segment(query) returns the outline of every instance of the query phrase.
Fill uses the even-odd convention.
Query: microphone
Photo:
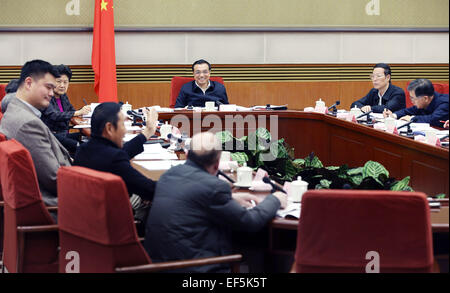
[[[177,137],[177,136],[171,133],[170,132],[167,136],[167,137],[170,141],[172,139],[177,140],[178,143],[180,143],[184,140],[180,137]]]
[[[271,185],[273,190],[279,191],[285,193],[286,195],[286,192],[280,187],[272,182],[269,177],[263,177],[263,182]]]
[[[220,108],[220,105],[223,105],[223,103],[217,100],[215,100],[215,102]]]
[[[220,170],[218,170],[217,175],[221,175],[222,176],[229,181],[229,182],[234,184],[236,182]]]
[[[132,116],[143,120],[143,116],[133,110],[129,110],[128,109],[127,114]]]
[[[449,134],[446,135],[441,138],[440,137],[440,141],[444,141],[445,139],[449,137]]]
[[[402,128],[406,126],[409,126],[412,122],[413,124],[413,121],[409,121],[409,122],[404,124],[401,126],[397,128],[397,130]]]
[[[334,103],[336,104],[334,104],[327,109],[330,110],[334,108],[336,108],[336,106],[340,105],[340,101],[339,100]]]
[[[372,110],[369,111],[362,114],[355,118],[357,119],[361,118],[372,113],[374,111]]]
[[[88,105],[87,100],[86,102],[85,98],[82,99],[85,105]]]

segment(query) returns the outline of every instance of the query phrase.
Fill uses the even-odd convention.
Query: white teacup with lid
[[[249,166],[248,168],[245,162],[244,165],[241,167],[237,168],[237,183],[234,185],[245,187],[250,187],[252,183],[252,177],[253,171]]]
[[[325,106],[325,102],[320,99],[317,102],[316,100],[315,110],[316,112],[325,113],[326,108]]]
[[[296,181],[291,182],[290,186],[289,187],[289,199],[294,202],[301,202],[302,196],[307,190],[308,184],[308,182],[304,181],[302,181],[301,176],[298,176]]]
[[[124,115],[128,115],[127,112],[132,110],[132,106],[130,103],[129,105],[127,100],[126,104],[122,104],[121,109]]]
[[[168,133],[169,135],[172,131],[172,125],[168,124],[167,120],[165,123],[166,124],[161,125],[160,130],[160,137],[163,139],[167,139]]]

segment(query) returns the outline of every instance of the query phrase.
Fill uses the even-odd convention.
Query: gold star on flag
[[[107,8],[108,2],[106,2],[103,0],[102,0],[101,5],[101,12],[103,10],[107,10]]]

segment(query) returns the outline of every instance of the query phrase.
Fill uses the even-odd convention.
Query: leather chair
[[[3,247],[3,239],[4,231],[3,233],[4,225],[3,223],[4,219],[4,214],[3,210],[4,202],[2,194],[1,181],[1,177],[0,179],[0,260],[2,259]],[[0,133],[0,143],[7,140],[4,134],[2,133]],[[1,111],[0,113],[0,121],[1,119]],[[2,262],[0,265],[1,268],[2,264]],[[1,164],[2,164],[1,160],[0,163]]]
[[[2,100],[6,93],[5,88],[6,88],[6,84],[0,84],[0,101]]]
[[[173,108],[175,107],[176,101],[177,98],[182,86],[186,83],[190,82],[194,80],[194,78],[190,77],[186,77],[174,76],[171,81],[171,92],[170,103],[170,107]],[[216,77],[210,77],[210,80],[213,81],[220,82],[218,83],[224,84],[223,78],[215,76]]]
[[[449,85],[447,84],[433,83],[434,88],[436,92],[443,94],[449,94]],[[414,106],[410,98],[410,95],[408,90],[407,89],[408,85],[409,87],[410,82],[408,82],[405,89],[406,107],[407,108]]]
[[[234,255],[191,260],[176,261],[152,264],[150,258],[138,240],[127,189],[123,181],[120,177],[110,173],[102,172],[78,166],[60,168],[57,175],[57,181],[59,202],[58,217],[61,250],[60,255],[60,272],[72,272],[77,265],[80,273],[146,272],[174,269],[216,263],[234,263],[234,269],[238,271],[238,263],[242,259],[242,255]],[[72,257],[73,252],[77,252],[78,264],[73,263],[76,257]]]
[[[367,265],[371,271],[374,267],[368,262],[375,261],[374,251],[379,257],[379,272],[384,273],[398,272],[409,273],[431,272],[433,268],[433,253],[430,211],[426,195],[420,192],[400,192],[356,190],[312,190],[306,192],[303,196],[297,236],[297,245],[293,270],[297,272],[332,273],[340,272],[345,273],[365,273]]]
[[[35,168],[30,153],[16,140],[13,139],[0,143],[0,171],[1,185],[4,201],[4,233],[3,264],[9,272],[29,272],[50,273],[58,271],[58,239],[57,226],[44,204],[39,189]]]

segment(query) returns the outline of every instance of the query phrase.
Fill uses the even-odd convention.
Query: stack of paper
[[[135,161],[134,163],[150,171],[163,170],[168,170],[172,167],[178,165],[183,164],[187,161],[181,160],[161,160],[159,161]]]

